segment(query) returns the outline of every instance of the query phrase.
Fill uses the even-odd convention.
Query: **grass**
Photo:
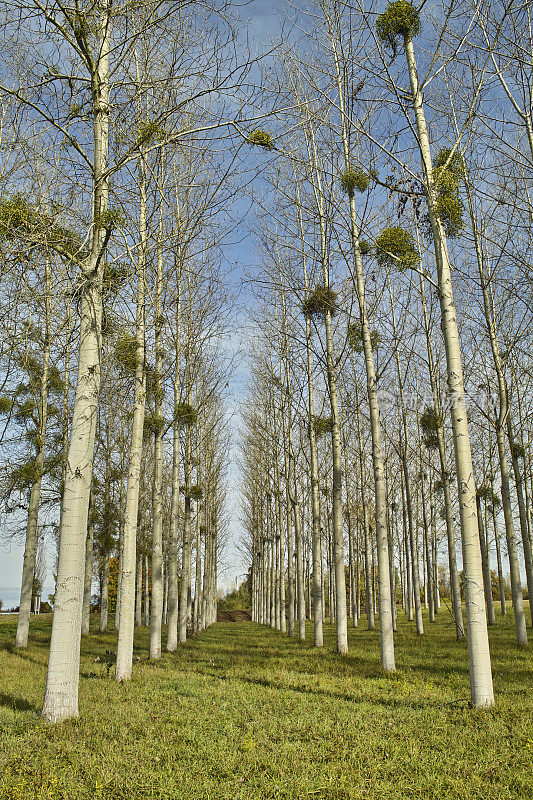
[[[312,627],[304,644],[252,623],[220,623],[154,664],[148,660],[148,635],[145,628],[136,632],[134,679],[123,686],[106,677],[105,651],[115,648],[115,634],[93,634],[83,639],[80,690],[81,719],[52,727],[40,720],[51,618],[32,621],[30,646],[26,652],[14,652],[15,617],[0,620],[0,800],[127,800],[275,800],[279,799],[360,800],[418,798],[500,800],[532,797],[532,651],[515,648],[512,615],[500,619],[490,634],[497,704],[488,712],[469,709],[465,643],[455,643],[453,625],[444,607],[435,626],[426,622],[426,635],[420,639],[402,616],[396,642],[397,674],[387,677],[380,672],[378,634],[364,629],[350,630],[350,655],[340,658],[334,651],[334,629],[326,625],[325,647],[317,652],[311,647]]]

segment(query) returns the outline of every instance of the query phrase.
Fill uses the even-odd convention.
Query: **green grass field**
[[[388,798],[463,798],[485,800],[533,797],[533,711],[532,648],[521,652],[514,646],[512,614],[500,619],[490,635],[497,705],[484,712],[469,709],[465,643],[455,643],[453,624],[444,608],[436,625],[426,624],[426,636],[419,638],[401,616],[396,642],[397,674],[389,678],[380,674],[378,632],[350,629],[350,656],[341,658],[334,653],[334,629],[327,625],[325,648],[317,652],[311,646],[250,623],[220,623],[156,663],[149,663],[147,629],[136,632],[134,678],[128,685],[116,685],[102,659],[107,649],[115,649],[115,635],[92,635],[83,639],[80,690],[81,718],[52,728],[40,720],[51,619],[32,620],[30,648],[21,654],[13,650],[15,617],[0,620],[0,796],[1,800],[118,799],[172,798],[177,800],[310,798],[333,800]]]

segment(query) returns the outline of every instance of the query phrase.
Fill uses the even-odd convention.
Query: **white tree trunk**
[[[308,431],[310,451],[311,512],[312,516],[312,547],[313,581],[312,591],[313,603],[314,647],[323,647],[323,624],[324,614],[322,568],[322,535],[320,517],[318,464],[316,438],[313,424],[314,416],[314,393],[312,356],[311,345],[311,325],[309,319],[306,319],[306,358],[309,414],[308,421]]]
[[[182,562],[180,596],[179,611],[179,621],[178,638],[180,644],[186,642],[188,614],[188,608],[191,579],[191,499],[189,494],[190,490],[191,438],[191,431],[190,426],[187,426],[186,435],[186,450],[184,466],[184,479],[185,491],[183,537],[182,548]],[[190,395],[188,391],[187,397],[190,399]]]
[[[483,518],[480,500],[478,496],[477,502],[478,528],[482,563],[482,567],[484,590],[487,613],[487,621],[488,625],[492,625],[496,624],[492,594],[492,589],[490,571],[489,557],[487,549],[487,544],[483,522]]]
[[[179,608],[178,585],[178,545],[180,501],[179,489],[180,483],[180,430],[179,421],[175,419],[173,425],[172,475],[171,482],[171,509],[169,543],[169,587],[168,610],[167,651],[172,652],[176,650],[178,642],[178,626]],[[181,370],[180,360],[181,322],[181,254],[179,250],[177,277],[176,324],[176,361],[174,375],[174,405],[176,408],[180,400]]]
[[[460,583],[457,567],[452,506],[450,487],[450,477],[448,471],[444,438],[443,427],[439,426],[437,432],[439,456],[441,469],[441,477],[443,489],[448,551],[448,562],[450,577],[450,588],[452,599],[452,607],[456,630],[456,637],[458,641],[465,637],[463,622]],[[422,305],[428,360],[429,372],[435,412],[438,418],[442,420],[442,414],[436,377],[435,367],[430,338],[430,331],[425,294],[424,279],[420,274],[420,293]]]
[[[163,473],[163,430],[160,423],[163,417],[163,362],[162,339],[163,327],[162,306],[163,272],[162,254],[160,238],[161,234],[162,221],[160,215],[159,236],[157,251],[157,275],[155,313],[155,415],[157,423],[154,445],[154,472],[153,495],[152,570],[152,598],[150,622],[150,658],[158,660],[161,656],[161,639],[163,604],[163,518],[162,495]]]
[[[148,555],[143,555],[144,573],[144,592],[143,615],[143,624],[146,628],[149,624],[150,616],[150,592],[149,581],[150,579]]]
[[[477,524],[476,499],[471,450],[466,409],[460,346],[447,246],[443,227],[438,216],[431,155],[421,93],[419,87],[412,38],[406,37],[404,42],[418,134],[418,140],[428,196],[428,209],[435,248],[443,335],[445,345],[448,387],[452,401],[451,415],[460,506],[463,559],[463,569],[465,590],[471,699],[473,706],[482,707],[493,705],[494,700],[490,656],[483,588],[480,551]]]
[[[101,328],[101,292],[98,279],[87,280],[82,296],[79,363],[67,464],[67,471],[62,504],[62,522],[51,641],[43,715],[49,722],[58,722],[78,715],[78,693],[80,646],[85,557],[85,542],[94,449],[100,374],[99,332]]]
[[[132,672],[133,646],[135,619],[136,546],[140,480],[146,393],[145,344],[145,285],[147,236],[146,223],[147,206],[146,187],[146,166],[142,154],[139,158],[139,226],[140,241],[138,261],[135,356],[135,390],[133,420],[131,438],[125,512],[123,528],[123,554],[120,587],[120,614],[115,677],[117,681],[130,680]]]
[[[91,497],[89,504],[88,519],[86,539],[85,564],[84,586],[82,612],[82,635],[88,635],[90,631],[90,621],[91,595],[93,571],[94,535],[93,505]]]
[[[519,510],[519,516],[523,550],[524,562],[528,591],[530,616],[533,624],[533,569],[532,550],[529,535],[529,529],[527,515],[527,509],[524,496],[524,485],[518,459],[515,454],[514,445],[515,447],[513,430],[510,413],[508,414],[507,421],[507,431],[509,443]]]
[[[509,417],[508,390],[498,343],[489,288],[484,272],[482,246],[472,200],[471,191],[468,176],[465,172],[465,183],[468,201],[468,207],[473,231],[477,262],[482,291],[485,320],[498,381],[499,403],[499,412],[496,422],[496,435],[500,468],[502,498],[510,571],[511,585],[517,642],[519,646],[527,646],[527,635],[521,585],[511,504],[508,463],[506,454],[504,430]],[[495,623],[494,609],[489,607],[489,622]],[[490,569],[485,565],[484,578],[490,582]],[[488,592],[486,588],[487,602],[488,604]],[[492,602],[491,589],[490,596]]]
[[[415,615],[417,635],[423,635],[424,631],[422,614],[420,590],[420,581],[417,537],[413,519],[410,476],[408,466],[408,432],[406,411],[404,397],[403,382],[399,358],[397,332],[392,294],[389,286],[389,291],[391,295],[391,315],[395,345],[395,357],[400,400],[400,456],[404,479],[404,484],[409,534],[410,550],[412,570],[412,580],[414,596]]]
[[[340,436],[340,420],[337,393],[337,380],[335,372],[335,358],[333,341],[331,312],[329,308],[324,315],[326,346],[326,366],[327,382],[330,405],[332,426],[331,434],[333,467],[332,472],[332,508],[333,564],[335,576],[335,618],[337,651],[341,654],[348,653],[346,591],[344,564],[343,514],[342,505],[342,454]],[[314,174],[313,187],[318,215],[320,238],[320,255],[322,267],[322,278],[324,286],[329,288],[329,274],[325,216],[321,176],[313,130],[309,127],[310,140],[312,147]]]
[[[142,557],[138,552],[137,554],[136,580],[135,597],[135,627],[140,627],[142,623],[142,584],[143,566]]]
[[[107,553],[104,558],[102,583],[101,598],[101,605],[99,627],[99,632],[102,633],[107,630],[108,618],[109,587],[109,557]]]

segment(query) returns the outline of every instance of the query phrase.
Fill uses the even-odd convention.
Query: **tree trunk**
[[[350,228],[352,252],[355,271],[355,281],[360,317],[365,363],[372,438],[372,450],[375,491],[375,517],[378,565],[379,607],[381,660],[382,668],[387,672],[395,671],[393,624],[391,604],[388,540],[386,516],[386,497],[383,454],[381,440],[381,429],[377,396],[377,386],[369,325],[366,308],[364,282],[354,195],[352,191],[349,196]],[[347,123],[348,116],[345,111],[345,100],[339,52],[335,38],[331,34],[331,42],[335,61],[337,90],[341,120],[342,141],[345,170],[350,168],[350,153]],[[344,567],[341,576],[344,578]]]
[[[82,635],[87,635],[90,631],[91,590],[92,588],[93,566],[94,536],[93,503],[92,492],[89,505],[87,530],[86,541],[85,566],[84,587],[82,611]]]
[[[533,570],[532,551],[529,536],[528,523],[526,511],[526,504],[524,498],[524,486],[521,472],[516,453],[513,430],[510,414],[507,415],[507,431],[509,443],[519,510],[520,527],[523,546],[524,565],[525,567],[528,592],[530,616],[533,625]]]
[[[305,601],[304,569],[303,564],[303,545],[301,532],[300,509],[298,502],[293,497],[293,514],[295,529],[296,557],[297,589],[297,603],[299,634],[300,640],[305,640],[305,625],[306,615],[305,610],[306,606]]]
[[[190,495],[191,479],[190,475],[192,451],[191,427],[189,424],[186,429],[186,438],[184,468],[184,488],[185,492],[182,555],[181,584],[180,591],[178,641],[183,644],[186,640],[188,613],[188,607],[191,579],[191,499]],[[190,382],[188,378],[187,383],[187,403],[190,403]]]
[[[487,545],[483,523],[481,505],[479,497],[477,497],[477,510],[479,535],[482,563],[483,580],[485,599],[487,610],[487,621],[488,625],[496,625],[492,593],[489,558],[487,550]]]
[[[136,582],[135,617],[135,627],[140,627],[142,623],[142,583],[143,569],[142,556],[137,553]]]
[[[502,564],[501,552],[498,528],[497,529],[496,511],[494,505],[492,507],[492,514],[497,560],[498,579],[501,611],[501,615],[506,615],[506,607],[505,588]]]
[[[200,509],[198,503],[196,527],[195,560],[195,596],[194,605],[193,628],[195,632],[198,632],[200,625],[200,612],[202,600],[202,584],[201,580],[202,576],[201,539]]]
[[[322,535],[320,518],[318,465],[316,439],[313,423],[314,417],[314,389],[312,369],[311,336],[310,320],[306,317],[306,358],[309,414],[308,423],[308,432],[310,451],[311,508],[312,520],[312,546],[313,580],[312,592],[313,604],[314,647],[323,647],[323,624],[324,614],[322,568]]]
[[[421,484],[421,494],[423,518],[424,535],[424,539],[426,555],[426,588],[428,599],[429,621],[435,623],[435,597],[433,587],[432,552],[429,537],[429,528],[428,524],[424,489],[425,487],[423,474],[422,473]]]
[[[421,601],[417,533],[414,525],[411,492],[411,486],[408,465],[408,434],[406,410],[404,399],[403,382],[399,358],[397,333],[392,295],[389,285],[389,291],[391,298],[391,314],[395,346],[395,357],[400,398],[400,458],[403,472],[409,534],[415,614],[417,634],[424,635]]]
[[[483,251],[473,207],[469,180],[465,170],[465,184],[473,233],[483,298],[483,307],[493,360],[498,382],[499,404],[499,412],[496,421],[496,437],[499,457],[503,507],[510,572],[516,635],[518,646],[527,646],[527,634],[519,569],[510,494],[508,462],[505,447],[504,427],[507,423],[509,412],[507,383],[504,372],[494,322],[494,316],[489,289],[490,285],[485,278],[483,260]]]
[[[15,642],[15,648],[26,648],[28,643],[29,627],[33,589],[33,584],[35,573],[37,549],[37,529],[42,477],[42,468],[44,460],[44,445],[39,450],[35,462],[35,467],[39,477],[32,485],[30,494],[23,565],[21,590]]]
[[[160,211],[157,251],[157,276],[155,306],[155,411],[156,428],[154,442],[153,522],[152,537],[152,599],[150,621],[150,659],[157,660],[161,658],[161,640],[163,605],[163,516],[162,495],[163,473],[163,401],[164,397],[163,378],[163,351],[162,347],[163,321],[162,312],[163,266],[161,238],[162,232],[162,219]]]
[[[521,647],[526,647],[528,643],[522,592],[516,543],[512,513],[509,480],[508,464],[505,449],[504,431],[502,425],[498,422],[496,433],[500,467],[502,503],[504,515],[510,574],[511,588],[517,644]]]
[[[402,512],[403,541],[405,560],[405,579],[406,601],[406,611],[409,621],[413,620],[412,574],[411,566],[409,542],[407,518],[407,511],[405,499],[405,490],[403,469],[401,469],[401,480]]]
[[[78,375],[67,463],[67,473],[62,504],[62,522],[51,641],[43,715],[49,722],[58,722],[78,715],[79,664],[85,557],[85,542],[93,460],[100,376],[99,337],[101,326],[101,276],[86,282],[81,299],[80,344]]]
[[[147,627],[149,625],[150,613],[150,589],[149,585],[150,579],[148,555],[143,555],[144,573],[144,593],[143,616],[143,626]]]
[[[107,630],[108,618],[109,585],[109,556],[107,553],[104,558],[101,597],[101,604],[99,628],[99,632],[103,633]]]
[[[337,380],[335,372],[335,358],[333,342],[331,309],[327,309],[324,316],[326,347],[326,372],[331,414],[331,435],[333,468],[332,473],[332,519],[333,563],[335,578],[335,618],[337,651],[341,654],[348,653],[346,594],[344,558],[342,495],[342,454],[340,436],[340,420],[337,393]],[[313,130],[309,125],[309,134],[312,146],[314,174],[313,185],[318,216],[320,235],[320,252],[323,286],[329,288],[329,279],[328,256],[323,194],[318,160]]]
[[[178,581],[178,544],[180,500],[179,490],[180,482],[179,468],[180,460],[180,431],[179,420],[175,418],[173,424],[173,443],[171,493],[171,508],[169,542],[169,578],[168,601],[168,625],[166,650],[172,652],[176,650],[178,642],[178,620],[179,614]],[[180,366],[181,314],[181,252],[179,249],[177,283],[176,322],[176,360],[174,376],[174,405],[176,408],[180,400],[180,391],[181,379]]]
[[[463,380],[461,352],[445,233],[438,214],[436,189],[434,185],[431,155],[421,92],[419,88],[413,44],[410,36],[405,36],[404,41],[425,183],[428,195],[428,209],[435,250],[438,278],[442,330],[444,339],[449,393],[452,399],[451,416],[460,503],[464,579],[467,617],[467,631],[471,700],[474,707],[484,707],[492,705],[494,701],[488,635],[482,581],[481,554],[479,544],[474,477]]]
[[[123,553],[120,586],[120,594],[117,594],[117,604],[120,600],[120,614],[115,677],[117,681],[130,680],[132,672],[135,603],[136,547],[141,465],[146,394],[145,343],[145,293],[147,238],[146,218],[147,209],[146,165],[142,153],[139,158],[139,225],[140,243],[138,257],[137,297],[136,310],[134,407],[129,460],[129,465],[123,531]]]

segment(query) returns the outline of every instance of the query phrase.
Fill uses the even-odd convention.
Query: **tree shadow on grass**
[[[247,677],[240,675],[215,675],[207,672],[203,674],[220,681],[234,681],[276,690],[282,692],[293,692],[305,695],[319,696],[350,703],[354,705],[363,704],[392,708],[426,709],[430,708],[459,707],[468,707],[468,697],[463,697],[450,701],[441,702],[429,699],[422,699],[394,697],[380,698],[368,694],[364,695],[346,692],[335,691],[314,687],[290,685],[272,679]]]
[[[5,642],[0,646],[0,650],[7,652],[21,659],[32,663],[40,667],[46,666],[42,659],[33,657],[27,650],[14,647],[14,642]]]
[[[26,700],[12,696],[3,692],[0,692],[0,705],[20,711],[32,711],[37,714],[39,710],[36,705]]]

